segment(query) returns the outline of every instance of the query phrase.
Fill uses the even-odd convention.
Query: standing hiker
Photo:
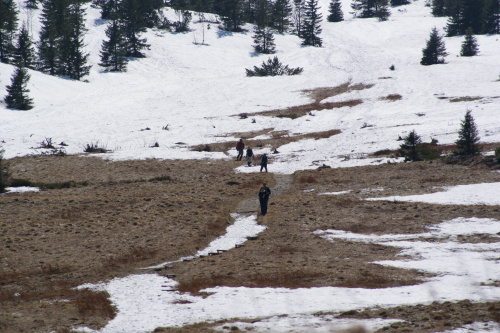
[[[240,161],[241,161],[242,157],[243,157],[243,153],[245,146],[242,139],[240,139],[236,146],[236,150],[238,151],[237,159],[235,160]]]
[[[271,194],[271,190],[267,187],[265,181],[260,189],[258,194],[260,205],[261,211],[261,215],[267,215],[268,201]]]
[[[266,154],[265,153],[261,156],[260,160],[260,164],[261,166],[260,171],[261,173],[264,168],[267,173],[268,171],[267,167],[268,159],[268,158]]]
[[[253,155],[254,157],[253,153],[253,149],[252,151],[251,147],[248,147],[246,151],[246,153],[247,163],[249,167],[251,166]]]

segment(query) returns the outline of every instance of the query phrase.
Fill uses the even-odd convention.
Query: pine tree
[[[387,21],[390,16],[391,13],[390,13],[387,0],[376,0],[375,3],[375,12],[374,17],[377,17],[379,21]]]
[[[418,150],[419,146],[422,142],[421,137],[414,131],[416,130],[412,130],[405,139],[403,144],[400,147],[400,153],[405,157],[405,161],[417,161],[421,160],[419,156]]]
[[[428,39],[426,46],[423,50],[423,56],[420,63],[423,65],[430,65],[444,63],[444,57],[448,55],[446,51],[444,42],[436,27],[431,30],[429,41]]]
[[[244,14],[243,9],[243,0],[222,0],[221,3],[220,12],[218,13],[221,17],[224,24],[224,29],[231,31],[240,31],[243,23]]]
[[[25,67],[31,69],[35,69],[36,63],[36,55],[31,38],[25,24],[23,24],[19,33],[16,45],[14,52],[14,62],[17,66],[21,67]]]
[[[104,67],[106,71],[126,71],[126,67],[129,60],[126,57],[127,49],[127,45],[120,26],[117,20],[112,20],[114,21],[110,22],[106,30],[107,41],[103,41],[101,51],[101,63],[98,64],[103,67]]]
[[[145,27],[142,25],[142,21],[140,8],[141,4],[140,0],[123,0],[120,6],[119,14],[121,25],[127,44],[127,57],[143,58],[146,56],[141,51],[149,47],[146,38],[140,38],[140,34],[146,31]]]
[[[381,21],[387,20],[390,15],[390,12],[388,8],[388,0],[354,0],[351,4],[351,8],[357,13],[356,15],[362,18],[368,18],[377,17]]]
[[[470,110],[467,110],[464,119],[461,123],[461,127],[459,133],[459,137],[456,142],[456,149],[454,152],[455,155],[475,155],[480,152],[480,148],[478,144],[480,138],[479,137],[476,125]]]
[[[274,37],[270,28],[262,27],[257,26],[254,31],[255,35],[253,36],[255,45],[254,46],[255,51],[259,53],[270,54],[275,53],[275,48]]]
[[[119,5],[119,1],[117,0],[94,0],[94,3],[96,6],[101,8],[101,18],[104,19],[111,19],[116,18],[118,5]]]
[[[482,33],[487,34],[500,34],[500,0],[485,0],[482,16]]]
[[[331,0],[329,8],[329,13],[330,13],[327,18],[328,23],[329,22],[339,22],[344,20],[341,4],[341,0]]]
[[[38,46],[38,57],[39,61],[38,65],[40,70],[51,75],[56,75],[59,70],[59,61],[61,41],[65,27],[65,22],[68,4],[66,0],[44,0],[41,16],[41,24],[42,26],[39,35],[40,36]]]
[[[478,53],[478,45],[477,40],[473,34],[473,32],[472,28],[469,28],[466,32],[465,40],[462,44],[461,51],[461,56],[476,56]]]
[[[267,0],[257,0],[254,4],[254,8],[252,16],[253,16],[253,21],[257,26],[262,28],[267,26],[271,26],[272,16],[271,3]]]
[[[390,2],[391,6],[399,6],[403,5],[410,4],[410,1],[408,0],[391,0]]]
[[[483,13],[482,9],[483,5],[483,0],[458,0],[454,2],[450,2],[449,11],[449,17],[446,29],[446,35],[449,37],[465,34],[467,29],[470,27],[475,31],[481,31],[483,24]]]
[[[88,75],[91,66],[87,65],[88,57],[88,53],[84,53],[84,48],[85,46],[83,40],[84,35],[87,30],[84,23],[85,12],[80,1],[78,0],[73,0],[73,3],[69,5],[66,21],[65,29],[61,41],[59,54],[60,54],[58,73],[73,79],[79,80],[84,76]]]
[[[432,0],[431,7],[431,12],[433,16],[440,17],[446,16],[445,13],[445,0]]]
[[[28,110],[33,108],[33,100],[26,95],[29,91],[26,87],[28,80],[29,82],[30,76],[27,69],[20,67],[16,67],[15,71],[11,79],[11,85],[6,87],[8,93],[4,100],[8,108],[20,110]]]
[[[25,4],[26,8],[33,9],[38,9],[38,0],[25,0]]]
[[[322,14],[318,12],[320,8],[318,5],[318,0],[307,0],[305,4],[304,10],[304,17],[301,29],[301,36],[300,36],[303,40],[302,45],[309,46],[314,46],[318,47],[322,46],[322,40],[319,36],[322,30],[321,28]]]
[[[13,0],[0,0],[0,62],[7,63],[10,61],[14,47],[13,43],[14,39],[14,36],[18,26],[17,23],[18,22],[16,6]]]
[[[272,26],[280,33],[285,33],[289,28],[291,24],[290,18],[292,13],[292,7],[290,4],[289,0],[276,0],[273,6],[272,21],[273,22]]]
[[[301,29],[304,16],[305,0],[294,0],[294,6],[293,13],[292,18],[293,16],[293,22],[295,27],[295,31],[298,37],[301,37]]]

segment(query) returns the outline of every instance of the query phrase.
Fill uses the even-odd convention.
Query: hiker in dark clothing
[[[245,146],[242,140],[243,139],[240,139],[236,146],[236,150],[238,151],[237,159],[235,160],[240,161],[241,161],[242,157],[243,157],[243,153]]]
[[[251,166],[253,155],[254,157],[253,153],[253,149],[252,151],[251,147],[248,147],[246,151],[246,153],[247,163],[249,167]]]
[[[258,194],[261,210],[261,215],[267,215],[268,201],[271,194],[271,190],[267,187],[265,181],[260,189]]]
[[[268,158],[266,154],[263,154],[260,159],[260,163],[261,167],[260,170],[261,173],[264,168],[266,172],[268,172],[267,168]]]

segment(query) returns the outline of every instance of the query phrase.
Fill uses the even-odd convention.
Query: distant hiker
[[[251,147],[248,147],[246,151],[246,155],[247,161],[248,166],[251,166],[253,155],[254,157],[253,153],[253,149],[252,151]]]
[[[237,160],[236,158],[237,162],[239,160],[240,162],[243,156],[243,153],[245,146],[242,139],[240,139],[236,146],[236,150],[238,151]]]
[[[260,205],[261,211],[261,215],[267,215],[268,201],[271,194],[271,190],[267,187],[265,181],[260,189],[258,194]]]
[[[268,160],[268,158],[266,154],[265,153],[261,156],[260,161],[260,166],[261,164],[260,173],[265,167],[265,171],[268,172],[267,166]]]

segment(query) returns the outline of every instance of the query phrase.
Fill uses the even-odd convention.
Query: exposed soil
[[[172,268],[161,270],[157,274],[175,274],[182,290],[196,293],[201,288],[218,285],[235,286],[309,287],[330,286],[380,288],[420,283],[426,275],[421,272],[380,266],[370,262],[393,259],[399,251],[391,247],[342,241],[331,242],[312,234],[314,230],[332,228],[360,233],[422,233],[430,225],[458,217],[499,217],[499,206],[460,206],[362,200],[369,197],[437,192],[440,186],[500,181],[500,173],[495,171],[497,167],[481,158],[449,162],[441,161],[383,165],[341,169],[320,168],[288,175],[275,175],[271,173],[235,174],[234,169],[240,162],[232,160],[165,161],[155,160],[112,162],[88,156],[33,156],[7,160],[12,177],[53,185],[69,182],[73,187],[32,192],[0,195],[0,315],[0,332],[68,332],[76,326],[102,327],[115,313],[106,295],[70,289],[84,283],[100,281],[139,272],[141,268],[193,254],[221,234],[232,221],[229,213],[258,214],[256,194],[262,181],[266,181],[273,191],[268,215],[258,217],[259,223],[268,227],[256,240],[246,242],[245,246],[217,255],[174,264]],[[465,302],[381,309],[341,314],[358,318],[400,318],[406,321],[390,328],[389,332],[434,332],[461,326],[473,320],[499,320],[500,304],[475,304]],[[217,323],[201,323],[181,329],[163,328],[157,332],[211,332]],[[341,196],[321,196],[317,193],[351,191]],[[464,242],[486,241],[469,236]]]

